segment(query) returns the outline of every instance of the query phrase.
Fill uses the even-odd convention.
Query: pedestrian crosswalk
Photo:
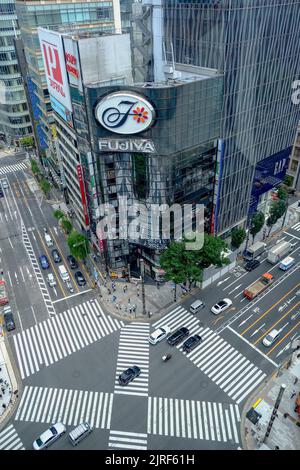
[[[148,396],[149,364],[149,343],[148,339],[149,335],[149,324],[138,322],[134,322],[121,329],[118,353],[116,374],[115,383],[115,393],[118,394]],[[119,385],[118,378],[122,372],[133,365],[140,367],[141,373],[139,377],[137,377],[127,385],[123,386]]]
[[[110,432],[109,439],[108,447],[111,449],[126,449],[143,450],[147,450],[147,434],[141,433],[128,432],[111,430]]]
[[[292,226],[292,229],[296,231],[300,231],[300,222],[296,223],[296,224]]]
[[[189,327],[190,334],[200,334],[203,341],[193,350],[189,353],[184,353],[187,357],[193,363],[226,393],[231,398],[239,404],[245,399],[248,395],[267,375],[220,336],[208,327],[203,326],[197,318],[188,312],[184,308],[179,306],[162,319],[154,323],[155,328],[164,325],[168,325],[172,331],[181,326]],[[176,346],[182,350],[182,343]]]
[[[15,421],[37,422],[46,423],[62,422],[66,425],[71,426],[75,426],[86,420],[93,428],[109,429],[110,427],[113,402],[113,394],[109,393],[79,390],[56,388],[50,388],[35,386],[25,386],[23,394],[15,417]]]
[[[25,450],[25,448],[22,443],[13,425],[9,425],[0,432],[0,450]]]
[[[22,162],[20,163],[19,163],[7,166],[0,166],[0,175],[4,175],[10,173],[18,171],[22,171],[28,168],[26,164],[27,163]]]
[[[238,405],[219,403],[204,401],[186,400],[174,398],[152,397],[148,397],[148,418],[147,430],[148,434],[185,438],[216,441],[223,442],[232,442],[239,443],[239,428],[240,414]]]
[[[97,300],[91,300],[67,310],[35,325],[13,336],[13,343],[22,379],[31,375],[39,371],[41,366],[46,367],[89,345],[103,337],[121,328],[124,324],[123,322],[105,315]]]

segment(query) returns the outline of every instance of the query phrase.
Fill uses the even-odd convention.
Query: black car
[[[244,267],[247,271],[251,271],[258,267],[260,265],[260,261],[255,259],[255,260],[248,261],[245,265]]]
[[[51,251],[52,257],[55,263],[57,263],[61,262],[61,257],[58,251],[59,250],[54,249]]]
[[[176,345],[189,335],[189,331],[188,328],[184,327],[182,327],[179,329],[170,336],[169,337],[167,341],[169,345],[174,346]]]
[[[71,268],[71,269],[75,269],[78,268],[78,264],[75,258],[73,257],[75,256],[70,255],[66,257],[68,258],[67,259],[69,264]]]
[[[15,329],[15,324],[12,312],[11,313],[11,310],[6,313],[4,313],[4,324],[7,331],[11,331]]]
[[[122,385],[126,385],[141,374],[141,369],[137,366],[132,366],[119,375],[119,384]]]
[[[86,285],[86,281],[83,275],[80,271],[76,271],[74,276],[75,276],[76,281],[79,286],[83,286]]]
[[[200,335],[194,335],[190,337],[183,343],[183,351],[189,352],[202,342],[202,339]]]
[[[0,187],[0,198],[4,197],[4,195],[2,190]]]

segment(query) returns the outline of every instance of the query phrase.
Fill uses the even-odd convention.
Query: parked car
[[[77,271],[74,276],[75,276],[76,281],[79,286],[83,286],[86,285],[86,281],[82,273],[80,272],[82,271]]]
[[[76,269],[78,268],[78,264],[74,256],[70,255],[68,255],[67,258],[69,264],[71,268],[72,269]]]
[[[276,341],[280,334],[280,331],[275,329],[272,330],[272,331],[268,333],[268,335],[263,338],[262,342],[264,345],[264,346],[268,347],[270,346]]]
[[[160,342],[166,338],[170,333],[171,330],[170,329],[167,325],[164,325],[164,326],[157,329],[149,336],[149,342],[154,345],[158,344]]]
[[[16,328],[14,320],[12,311],[10,306],[8,306],[4,307],[4,309],[3,313],[4,313],[3,319],[4,317],[4,324],[7,331],[12,331]]]
[[[4,197],[4,194],[1,188],[0,189],[0,198]]]
[[[190,336],[183,344],[183,351],[189,352],[202,342],[202,339],[200,335],[192,335],[194,336]]]
[[[64,424],[59,422],[59,423],[54,424],[37,438],[33,443],[33,449],[35,450],[39,450],[44,449],[48,447],[52,444],[58,439],[66,432],[66,428]]]
[[[51,251],[52,257],[55,263],[57,263],[61,262],[61,257],[57,249],[54,249]]]
[[[53,274],[54,273],[49,273],[47,276],[47,281],[50,287],[52,287],[56,286],[56,280]]]
[[[1,183],[2,189],[7,189],[9,187],[8,182],[6,179],[2,179],[4,180],[1,180]]]
[[[255,269],[260,265],[260,261],[256,259],[254,260],[249,261],[245,264],[244,268],[248,271],[250,272],[251,271]]]
[[[216,314],[216,315],[221,313],[227,309],[232,305],[232,301],[230,299],[226,298],[225,298],[214,305],[211,309],[212,313]]]
[[[39,259],[42,269],[48,269],[49,267],[49,263],[48,259],[46,255],[41,255],[39,258]]]
[[[141,371],[141,369],[137,366],[134,365],[126,370],[121,374],[119,376],[119,384],[122,385],[126,385],[140,375]]]
[[[181,342],[183,339],[189,335],[189,331],[188,328],[184,327],[182,327],[176,331],[170,336],[169,337],[167,341],[169,345],[174,346]]]

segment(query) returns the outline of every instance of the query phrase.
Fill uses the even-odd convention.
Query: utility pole
[[[142,301],[143,311],[143,315],[146,315],[145,296],[145,290],[144,273],[145,275],[144,268],[144,261],[141,257],[140,262],[140,268],[142,284]]]
[[[174,302],[176,302],[177,298],[176,293],[177,295],[177,283],[174,282]]]
[[[266,432],[263,440],[262,443],[265,443],[270,434],[274,421],[276,417],[279,406],[284,392],[286,388],[286,384],[282,384],[279,391],[274,407],[272,413]]]

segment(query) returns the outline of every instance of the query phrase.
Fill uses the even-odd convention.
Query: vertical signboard
[[[65,63],[64,49],[63,46],[61,34],[42,28],[38,28],[39,39],[45,68],[45,72],[49,93],[51,95],[68,110],[72,111],[68,80]]]
[[[76,86],[81,92],[83,91],[81,77],[79,60],[78,47],[77,43],[70,38],[64,38],[63,39],[65,55],[65,59],[66,69],[70,85]]]
[[[218,142],[216,169],[214,194],[213,209],[210,231],[212,235],[218,233],[218,220],[220,200],[221,187],[222,169],[223,159],[224,157],[225,143],[223,139],[219,139]]]
[[[77,173],[80,187],[82,203],[84,211],[85,220],[86,226],[89,226],[89,219],[87,206],[85,192],[84,184],[83,179],[82,169],[81,165],[77,165]]]

